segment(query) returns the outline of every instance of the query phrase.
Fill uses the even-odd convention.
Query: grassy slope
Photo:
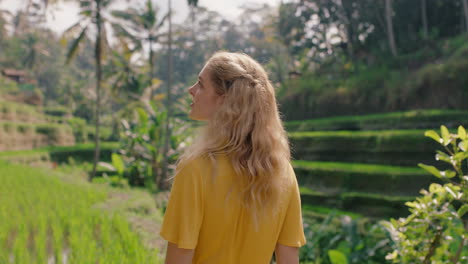
[[[71,177],[69,172],[56,172],[46,169],[32,168],[0,162],[0,177],[2,181],[0,188],[0,193],[5,194],[0,196],[0,218],[3,219],[0,224],[0,263],[7,263],[8,254],[13,254],[15,258],[15,263],[44,263],[47,258],[54,256],[58,262],[62,253],[67,252],[69,260],[75,263],[90,263],[99,260],[103,263],[158,263],[157,250],[145,247],[140,238],[129,225],[127,220],[134,221],[133,229],[142,229],[138,225],[150,219],[160,220],[160,213],[155,208],[150,195],[141,193],[112,191],[108,188],[91,185],[75,177]],[[117,207],[115,198],[119,201]],[[72,174],[77,173],[74,168]]]
[[[456,123],[464,126],[468,121],[468,111],[460,110],[416,110],[400,112],[395,112],[379,114],[344,116],[339,116],[306,120],[300,120],[285,122],[285,127],[290,131],[307,131],[330,130],[336,130],[353,128],[355,130],[378,129],[394,129],[402,127],[413,127],[434,128],[444,124],[449,127]]]
[[[417,167],[403,167],[399,166],[377,165],[372,164],[352,163],[331,162],[309,161],[298,160],[292,162],[294,167],[299,168],[312,169],[310,170],[332,171],[356,172],[368,174],[389,174],[398,176],[413,175],[427,175],[427,172]]]

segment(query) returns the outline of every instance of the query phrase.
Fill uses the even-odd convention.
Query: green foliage
[[[0,219],[0,263],[45,263],[52,260],[56,263],[65,263],[65,258],[71,263],[160,263],[157,250],[147,249],[143,244],[140,237],[130,227],[129,223],[119,214],[108,214],[94,208],[96,204],[104,201],[108,194],[106,190],[87,184],[73,184],[68,181],[63,181],[49,171],[17,165],[10,165],[0,161],[0,169],[2,177],[2,183],[0,187]]]
[[[318,190],[329,192],[347,192],[351,191],[362,192],[377,193],[385,195],[405,195],[412,196],[417,195],[417,190],[426,186],[431,182],[431,177],[426,174],[423,169],[412,167],[405,167],[352,163],[309,161],[292,161],[298,181],[301,186],[309,187]]]
[[[63,117],[70,114],[70,110],[63,106],[55,106],[53,107],[45,107],[43,110],[45,114],[55,116]]]
[[[367,264],[381,264],[385,262],[385,256],[389,249],[389,240],[385,234],[383,227],[378,224],[370,222],[364,218],[354,219],[348,216],[337,216],[332,211],[323,221],[308,221],[304,223],[304,230],[307,242],[300,250],[300,257],[301,263],[341,264],[343,263],[356,264],[366,263]]]
[[[293,153],[295,158],[301,160],[312,160],[329,161],[350,162],[367,163],[402,166],[413,166],[420,162],[424,162],[429,163],[433,162],[432,154],[428,153],[438,145],[427,138],[421,137],[425,130],[382,130],[380,131],[329,131],[295,132],[289,133],[289,138],[293,148]]]
[[[433,108],[464,109],[468,94],[464,88],[468,86],[468,77],[464,73],[468,71],[468,48],[466,36],[458,36],[453,39],[441,39],[430,44],[430,48],[423,46],[397,59],[388,58],[380,54],[376,56],[363,52],[365,56],[372,59],[372,63],[350,58],[343,59],[339,53],[330,55],[329,64],[321,60],[314,72],[304,71],[301,77],[292,79],[283,84],[279,94],[282,111],[289,120],[296,120],[339,115],[394,111],[398,109]],[[450,101],[444,100],[449,95]]]
[[[18,92],[19,90],[17,83],[4,77],[1,74],[0,77],[0,94],[5,94],[9,93]]]
[[[387,229],[392,237],[394,251],[386,257],[396,263],[435,263],[440,264],[447,263],[461,263],[468,258],[467,240],[466,233],[467,219],[465,214],[468,207],[468,178],[466,174],[468,153],[465,145],[468,141],[464,127],[460,126],[457,133],[450,133],[445,126],[441,126],[441,134],[434,131],[427,131],[426,135],[445,147],[445,152],[437,151],[436,159],[450,165],[451,169],[445,170],[440,170],[433,166],[419,164],[420,167],[446,183],[442,185],[434,183],[430,185],[428,190],[421,190],[422,196],[411,202],[406,203],[411,213],[408,217],[384,222]]]
[[[86,120],[85,120],[81,118],[73,117],[67,119],[67,122],[72,128],[76,143],[86,143],[88,139],[88,133]]]
[[[60,163],[64,163],[68,162],[69,157],[73,157],[77,162],[91,161],[93,157],[94,149],[94,144],[86,143],[88,144],[80,144],[73,146],[62,147],[62,146],[43,148],[49,152],[51,160]],[[102,142],[100,147],[101,155],[100,153],[101,160],[110,161],[111,159],[111,154],[118,148],[119,144],[118,142]]]
[[[468,111],[462,110],[435,110],[424,109],[420,110],[415,110],[400,112],[393,112],[377,114],[346,116],[340,116],[307,120],[290,121],[285,123],[286,129],[291,132],[310,131],[323,131],[346,130],[376,130],[399,129],[405,129],[417,127],[429,129],[438,127],[442,122],[447,124],[454,123],[467,122]]]
[[[144,108],[137,107],[134,112],[136,117],[132,120],[122,120],[123,131],[121,133],[120,148],[119,152],[124,164],[124,177],[126,177],[131,185],[136,186],[145,186],[151,189],[159,188],[163,188],[165,179],[161,178],[162,161],[164,160],[162,151],[165,137],[165,126],[167,111],[158,111],[154,103],[152,106],[152,114],[148,114]],[[172,135],[170,139],[170,149],[168,159],[169,164],[173,163],[178,159],[182,142],[186,137],[187,129],[179,122],[175,118],[172,129]]]
[[[335,209],[342,210],[371,217],[381,217],[403,216],[407,214],[407,208],[404,206],[405,202],[413,200],[414,196],[385,195],[376,193],[362,192],[348,192],[344,191],[326,192],[314,190],[306,187],[301,187],[301,200],[304,205],[319,206],[324,206]]]
[[[102,141],[115,141],[116,139],[112,128],[108,126],[102,126],[101,124],[100,129],[99,136]],[[85,132],[87,135],[87,141],[94,141],[95,135],[95,127],[90,125],[86,125]]]

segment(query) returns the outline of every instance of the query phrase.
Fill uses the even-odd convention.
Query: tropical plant
[[[154,6],[151,0],[147,0],[143,8],[138,9],[136,8],[130,8],[124,11],[116,10],[112,12],[113,16],[122,21],[124,23],[116,23],[112,25],[118,37],[124,38],[129,40],[133,46],[130,52],[139,51],[143,51],[143,46],[148,45],[149,54],[148,59],[148,63],[150,67],[149,75],[151,80],[154,75],[154,46],[165,33],[161,32],[161,28],[165,22],[168,16],[167,14],[159,19],[158,8]]]
[[[304,222],[304,227],[307,243],[300,251],[300,257],[301,263],[341,264],[355,263],[380,264],[384,262],[385,256],[389,249],[389,240],[385,233],[384,229],[380,224],[370,222],[364,218],[360,219],[354,219],[346,215],[337,217],[333,211],[321,222],[316,223],[308,221]]]
[[[117,101],[127,102],[129,97],[138,100],[144,90],[151,85],[149,78],[146,73],[146,67],[139,66],[131,60],[135,52],[129,47],[130,43],[125,39],[119,37],[116,47],[111,53],[109,59],[103,68],[105,78],[109,80],[111,93]]]
[[[440,169],[420,163],[419,166],[446,183],[442,185],[434,183],[430,185],[428,190],[421,190],[422,196],[411,202],[406,203],[411,213],[407,218],[395,219],[384,223],[392,238],[394,251],[386,257],[394,263],[421,263],[425,264],[434,263],[440,264],[451,263],[465,263],[468,258],[468,249],[466,245],[468,241],[468,221],[466,213],[468,212],[468,178],[467,174],[468,144],[468,137],[464,128],[460,126],[457,134],[450,133],[446,126],[441,126],[441,134],[431,130],[424,134],[442,145],[445,151],[437,151],[436,160],[446,163],[450,169]]]
[[[78,36],[73,41],[70,46],[67,56],[67,64],[74,58],[78,51],[80,45],[85,41],[88,34],[94,34],[94,53],[96,76],[96,85],[95,90],[96,96],[95,119],[95,150],[93,168],[90,177],[90,182],[96,173],[97,164],[99,160],[100,136],[99,138],[101,103],[102,69],[102,64],[104,52],[109,49],[107,38],[106,26],[109,22],[109,20],[105,15],[105,11],[110,8],[111,4],[115,1],[111,0],[79,0],[80,8],[80,13],[81,19],[64,32],[64,40],[69,36],[79,32]],[[93,24],[96,30],[92,31],[91,28]]]
[[[131,120],[123,119],[122,122],[123,131],[121,133],[120,149],[118,152],[123,162],[123,171],[123,177],[127,178],[130,185],[137,186],[145,186],[151,189],[162,189],[168,186],[168,182],[162,176],[162,170],[164,159],[163,147],[165,136],[164,122],[166,121],[167,111],[158,111],[155,103],[151,103],[152,113],[148,113],[143,107],[137,107],[134,111],[135,117]],[[174,132],[170,139],[170,149],[167,158],[170,163],[174,163],[178,159],[181,149],[183,146],[182,142],[187,138],[188,129],[182,123],[175,119],[173,130]],[[119,172],[115,163],[121,164],[113,161],[114,166]]]

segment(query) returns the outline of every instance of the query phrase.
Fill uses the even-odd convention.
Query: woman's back
[[[162,229],[161,235],[169,241],[166,259],[166,264],[206,263],[229,264],[258,264],[269,263],[274,250],[281,263],[298,263],[297,250],[305,243],[301,216],[300,197],[296,179],[290,164],[290,150],[286,132],[282,124],[275,97],[275,90],[262,66],[246,54],[223,52],[218,52],[209,59],[199,74],[197,82],[188,89],[192,99],[189,115],[192,119],[206,122],[191,146],[186,149],[180,159]]]
[[[182,166],[177,173],[172,189],[161,232],[161,236],[172,243],[177,244],[179,248],[195,249],[192,263],[255,264],[269,263],[277,243],[293,247],[301,247],[305,242],[302,226],[299,191],[294,173],[291,166],[282,181],[281,200],[271,208],[264,208],[265,215],[258,215],[258,225],[256,225],[250,211],[242,206],[240,200],[242,196],[239,183],[240,177],[235,172],[229,159],[223,155],[217,155],[214,163],[208,158],[197,158]]]

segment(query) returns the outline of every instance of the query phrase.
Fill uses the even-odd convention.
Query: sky
[[[69,2],[67,3],[62,3],[53,7],[49,12],[47,19],[46,26],[50,28],[54,31],[60,34],[78,20],[78,4]],[[248,4],[262,4],[266,3],[272,5],[278,5],[282,0],[199,0],[199,5],[218,12],[228,19],[233,19],[242,12],[239,7]],[[188,15],[188,10],[187,0],[172,0],[172,8],[175,13],[174,18],[174,22],[182,22]],[[0,0],[0,9],[6,9],[14,13],[20,8],[24,8],[26,0]],[[153,0],[161,9],[161,13],[166,13],[168,0]],[[115,7],[117,9],[121,9],[125,7],[126,0],[119,0]],[[131,0],[132,3],[139,4],[143,4],[146,0]]]

